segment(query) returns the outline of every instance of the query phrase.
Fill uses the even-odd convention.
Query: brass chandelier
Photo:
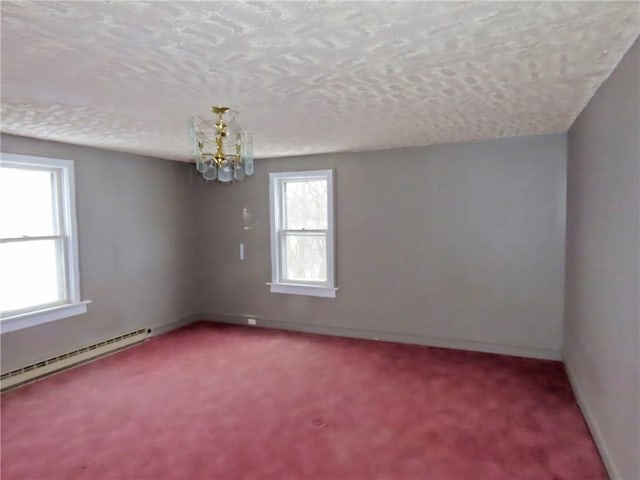
[[[238,124],[237,120],[238,114],[229,108],[222,106],[214,106],[209,109],[216,117],[208,120],[200,117],[191,119],[190,128],[190,133],[192,145],[192,156],[195,161],[197,170],[205,180],[226,183],[243,180],[254,173],[253,151],[251,135],[243,131]]]

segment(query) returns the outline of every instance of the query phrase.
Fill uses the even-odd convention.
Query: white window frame
[[[16,238],[4,238],[0,240],[3,243],[44,239],[60,239],[62,246],[62,254],[61,258],[63,275],[63,284],[65,295],[65,301],[44,305],[40,305],[23,309],[4,312],[0,312],[0,332],[5,333],[84,313],[87,311],[88,300],[81,301],[78,249],[75,189],[74,164],[72,160],[3,153],[0,158],[0,167],[29,168],[55,172],[58,180],[57,190],[60,228],[59,234],[55,235],[22,237]]]
[[[270,184],[270,217],[271,239],[271,257],[272,279],[269,284],[271,293],[276,293],[302,295],[335,298],[337,289],[335,285],[335,227],[334,194],[334,172],[331,168],[327,170],[320,170],[289,172],[274,172],[269,174]],[[283,233],[287,231],[282,226],[283,216],[283,186],[286,181],[316,180],[318,179],[327,180],[327,218],[326,241],[327,282],[282,281],[282,257]],[[305,230],[310,233],[317,233],[321,231]]]

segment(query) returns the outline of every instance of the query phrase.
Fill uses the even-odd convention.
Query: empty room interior
[[[474,2],[124,2],[1,1],[0,320],[1,373],[0,474],[4,480],[298,479],[497,480],[640,480],[640,1]]]

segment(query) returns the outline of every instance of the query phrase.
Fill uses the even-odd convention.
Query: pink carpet
[[[606,474],[560,363],[496,355],[249,328],[200,323],[151,340],[142,345],[2,395],[1,466],[2,479],[115,479],[298,479],[561,480],[606,479]]]

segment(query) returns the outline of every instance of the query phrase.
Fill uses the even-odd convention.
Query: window
[[[0,166],[0,325],[3,333],[86,312],[86,302],[80,302],[75,209],[73,161],[7,154],[3,153]]]
[[[333,198],[333,170],[329,170],[270,173],[271,246],[272,272],[271,292],[328,297],[335,297],[336,291],[334,277],[334,221]]]

